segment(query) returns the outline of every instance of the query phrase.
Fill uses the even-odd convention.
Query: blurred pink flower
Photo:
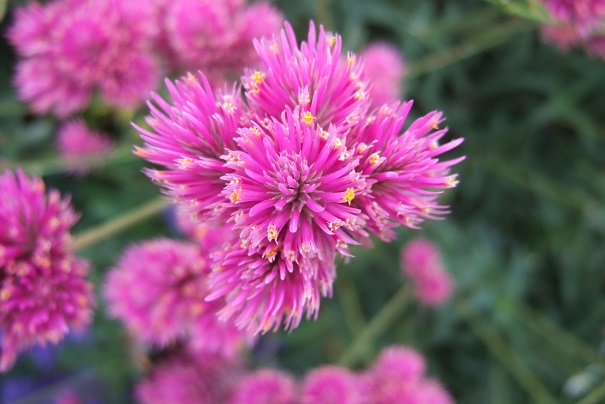
[[[321,366],[307,373],[302,381],[301,392],[301,404],[329,403],[352,404],[359,404],[367,402],[367,397],[363,396],[359,377],[347,369],[334,366]]]
[[[601,23],[605,17],[605,0],[542,0],[551,14],[558,20],[564,23],[571,24],[583,32],[591,29],[597,24]]]
[[[39,114],[50,112],[60,117],[64,117],[87,106],[94,91],[98,89],[106,101],[119,107],[135,107],[156,87],[159,72],[150,51],[150,39],[153,28],[149,23],[149,10],[145,8],[135,8],[128,2],[117,0],[98,2],[91,0],[56,0],[43,6],[34,3],[17,10],[14,23],[7,34],[21,57],[18,63],[15,81],[19,97],[30,104],[33,111]]]
[[[416,296],[420,302],[428,306],[438,306],[446,302],[451,296],[453,292],[453,280],[443,265],[439,251],[435,245],[429,240],[421,238],[416,238],[405,245],[401,252],[401,266],[402,272],[409,276],[413,283]]]
[[[7,171],[0,176],[0,371],[6,371],[12,366],[19,352],[35,344],[58,343],[70,329],[83,329],[91,320],[94,303],[92,285],[85,280],[88,270],[88,262],[73,255],[69,244],[73,241],[69,231],[78,219],[78,215],[72,209],[67,198],[62,199],[58,191],[50,190],[47,194],[42,179],[27,176],[20,171],[15,174]]]
[[[108,135],[93,131],[88,128],[83,120],[75,120],[64,124],[59,129],[55,141],[60,154],[72,172],[78,175],[84,175],[87,171],[87,165],[85,159],[91,157],[99,157],[109,152],[113,147],[113,141]]]
[[[195,244],[166,239],[158,239],[138,245],[130,246],[123,254],[116,266],[107,276],[103,291],[108,304],[108,312],[123,321],[129,330],[141,341],[162,346],[190,335],[196,346],[209,351],[232,355],[239,351],[244,342],[243,334],[231,324],[219,321],[215,314],[218,309],[214,303],[208,303],[203,300],[208,293],[207,279],[209,270],[207,259]]]
[[[369,92],[374,107],[379,107],[385,104],[391,104],[399,100],[402,95],[402,82],[405,72],[405,65],[403,56],[398,48],[388,43],[376,42],[378,43],[372,43],[362,50],[360,56],[363,61],[363,70],[371,85]]]
[[[293,404],[297,401],[296,382],[294,378],[289,374],[278,370],[270,369],[261,369],[246,375],[240,379],[233,389],[233,394],[228,402],[231,404]]]
[[[136,386],[135,395],[138,401],[142,404],[188,403],[205,404],[224,403],[228,396],[234,383],[238,380],[243,370],[241,362],[235,359],[207,353],[201,354],[193,354],[185,350],[155,366],[150,375]]]

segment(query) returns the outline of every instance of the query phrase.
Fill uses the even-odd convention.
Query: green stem
[[[366,324],[354,285],[349,281],[345,281],[340,286],[338,290],[338,295],[344,318],[350,333],[353,336],[359,335],[365,328]],[[361,358],[366,359],[370,354],[370,350],[365,348]]]
[[[513,35],[532,29],[532,25],[522,21],[515,20],[495,27],[471,38],[469,42],[462,44],[428,56],[413,63],[409,67],[405,77],[407,79],[431,72],[462,60],[503,43]]]
[[[489,350],[502,364],[525,390],[531,398],[533,403],[545,404],[556,403],[557,401],[537,377],[529,370],[525,366],[513,350],[509,348],[502,337],[482,319],[480,315],[472,313],[469,309],[467,304],[458,301],[455,306],[459,313],[467,322],[473,331],[482,341]]]
[[[572,352],[576,356],[592,364],[595,364],[605,370],[605,358],[594,348],[588,345],[574,335],[566,331],[557,325],[545,316],[540,314],[523,304],[518,304],[518,311],[522,320],[528,328],[539,334],[547,341],[560,344],[560,348]]]
[[[399,289],[396,293],[382,308],[372,319],[363,330],[349,346],[337,361],[340,365],[348,367],[354,365],[359,358],[368,347],[373,340],[380,335],[399,317],[406,307],[410,299],[412,292],[410,285],[408,284]]]
[[[106,238],[124,230],[133,225],[156,214],[162,210],[167,206],[167,202],[163,197],[158,197],[145,204],[127,212],[107,222],[86,231],[76,236],[71,246],[75,250],[84,248],[94,244]]]
[[[603,403],[605,400],[605,383],[603,383],[595,389],[589,394],[581,400],[576,403],[577,404],[592,404]]]

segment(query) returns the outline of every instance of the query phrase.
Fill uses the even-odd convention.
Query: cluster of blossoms
[[[247,373],[241,362],[214,356],[184,355],[179,353],[156,366],[148,378],[137,386],[136,393],[138,400],[143,404],[174,402],[200,403],[205,402],[222,402],[232,404],[299,404],[331,403],[354,404],[372,403],[381,404],[408,403],[450,404],[454,401],[439,382],[425,375],[425,363],[423,357],[412,349],[400,346],[386,347],[369,369],[358,372],[335,366],[324,366],[311,370],[299,381],[292,375],[284,371],[273,369],[261,369]]]
[[[542,33],[547,41],[554,43],[562,49],[566,50],[574,46],[580,46],[585,48],[587,52],[605,59],[605,0],[542,0],[542,1],[553,19],[553,23],[542,27]]]
[[[62,118],[87,107],[95,91],[99,92],[104,101],[119,108],[138,106],[158,84],[160,75],[185,67],[200,67],[211,70],[216,80],[221,80],[226,69],[241,69],[245,65],[256,62],[252,57],[252,38],[258,35],[269,35],[278,29],[282,20],[281,14],[266,3],[247,6],[243,0],[219,1],[180,0],[176,1],[156,0],[149,2],[122,0],[54,0],[43,5],[35,2],[16,10],[14,24],[7,35],[19,54],[15,83],[19,97],[30,104],[33,111],[38,114],[51,113]],[[229,50],[231,57],[226,59]]]
[[[41,179],[27,176],[21,172],[5,172],[0,175],[0,370],[5,371],[12,366],[19,352],[36,344],[58,343],[71,328],[81,329],[90,322],[94,304],[92,285],[86,281],[88,262],[74,256],[70,246],[72,240],[69,231],[79,217],[70,207],[68,199],[62,199],[57,190],[45,191],[45,186]]]
[[[440,254],[436,246],[428,240],[422,238],[418,238],[409,242],[401,251],[401,265],[402,271],[414,282],[415,292],[418,300],[422,303],[428,306],[437,306],[442,304],[448,300],[451,296],[453,291],[453,282],[449,274],[443,265],[441,259]]]
[[[167,239],[157,239],[128,247],[113,269],[108,273],[103,291],[108,304],[108,313],[123,321],[135,340],[149,346],[163,347],[188,340],[191,349],[231,357],[238,353],[245,344],[252,341],[231,323],[218,321],[216,314],[223,304],[220,300],[207,303],[204,299],[209,293],[209,274],[208,249],[221,238],[219,229],[214,229],[203,235],[197,231],[199,243]]]
[[[233,319],[236,325],[252,334],[280,328],[294,329],[304,317],[317,316],[321,297],[330,296],[336,274],[335,263],[336,256],[350,257],[349,245],[370,245],[371,234],[387,241],[395,237],[394,227],[401,225],[416,229],[424,219],[435,219],[448,211],[436,201],[442,190],[457,185],[456,175],[450,173],[450,167],[464,158],[440,161],[438,156],[460,145],[462,138],[439,144],[447,130],[439,129],[443,115],[435,111],[417,119],[403,128],[413,102],[376,105],[372,97],[372,83],[364,68],[363,60],[351,53],[342,55],[340,36],[319,29],[319,35],[311,22],[308,39],[299,46],[289,24],[280,33],[254,42],[261,64],[246,70],[242,80],[245,95],[237,84],[214,91],[204,74],[190,74],[175,82],[166,81],[172,102],[153,94],[148,121],[151,131],[138,127],[146,144],[135,152],[150,162],[163,166],[163,170],[149,169],[145,172],[197,220],[226,227],[230,233],[228,242],[212,255],[211,292],[206,301],[224,300],[218,317],[223,320]]]

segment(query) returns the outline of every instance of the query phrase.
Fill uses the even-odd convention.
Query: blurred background
[[[343,48],[357,52],[373,41],[386,41],[401,50],[406,64],[401,98],[414,100],[413,116],[421,116],[433,110],[443,110],[450,137],[466,139],[451,156],[467,155],[466,160],[455,167],[461,183],[440,200],[452,210],[445,220],[424,222],[420,231],[399,228],[397,241],[388,244],[375,239],[374,250],[354,250],[355,259],[339,264],[333,299],[323,299],[318,321],[304,321],[296,331],[263,335],[249,355],[250,366],[278,366],[300,375],[321,364],[344,363],[358,369],[372,362],[383,346],[398,344],[411,346],[426,357],[430,374],[440,380],[458,403],[605,403],[605,60],[576,47],[565,51],[544,39],[539,26],[549,19],[532,1],[422,0],[349,0],[281,1],[273,2],[291,23],[300,39],[305,37],[310,19],[343,36]],[[117,146],[103,159],[91,159],[88,176],[71,176],[52,144],[59,122],[50,115],[33,115],[26,104],[17,99],[12,81],[17,56],[5,36],[21,1],[4,1],[0,33],[0,169],[22,167],[28,173],[43,176],[48,185],[72,196],[73,206],[83,214],[73,233],[79,234],[120,217],[130,217],[159,196],[161,191],[140,171],[147,163],[132,154],[132,145],[142,143],[128,122],[143,122],[147,107],[117,111],[96,100],[82,115],[89,124],[111,135]],[[106,316],[100,296],[93,324],[85,333],[71,336],[56,346],[23,353],[11,371],[0,375],[0,401],[8,403],[46,403],[72,391],[84,402],[132,403],[132,387],[141,377],[140,352],[133,352],[120,324]],[[438,307],[427,307],[414,300],[399,265],[400,248],[416,236],[428,237],[440,248],[444,265],[456,283],[452,299]],[[93,262],[92,278],[97,286],[128,243],[160,236],[176,237],[170,211],[148,214],[79,253]],[[353,348],[356,357],[347,358]]]

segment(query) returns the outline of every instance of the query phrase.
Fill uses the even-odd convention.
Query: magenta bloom
[[[50,112],[60,117],[64,117],[87,106],[94,91],[98,89],[106,101],[119,107],[135,107],[156,87],[158,73],[155,60],[150,53],[150,36],[153,28],[149,23],[147,8],[135,8],[127,2],[115,0],[100,2],[89,0],[83,1],[57,0],[42,6],[36,3],[17,10],[14,23],[9,32],[9,37],[22,59],[18,62],[15,82],[19,97],[29,103],[33,111],[40,114]]]
[[[217,303],[208,303],[203,300],[208,293],[207,281],[209,268],[207,260],[195,244],[165,239],[159,239],[132,246],[126,250],[114,269],[109,272],[104,289],[104,295],[108,302],[108,310],[110,314],[122,320],[130,331],[141,341],[162,346],[191,335],[192,343],[209,351],[231,355],[238,351],[244,342],[242,334],[233,325],[219,321],[214,314],[218,310]]]
[[[146,143],[143,148],[137,148],[136,154],[151,162],[168,168],[164,171],[154,170],[146,170],[147,175],[165,188],[168,193],[184,206],[186,211],[208,222],[217,221],[216,213],[221,211],[226,199],[220,194],[226,184],[221,177],[229,171],[222,158],[226,148],[236,148],[234,139],[238,126],[244,118],[242,110],[244,106],[237,87],[233,87],[230,91],[214,93],[204,75],[195,76],[191,74],[174,84],[165,81],[174,103],[169,104],[157,95],[152,95],[159,108],[149,103],[152,114],[146,120],[155,133],[135,126],[141,133]]]
[[[233,394],[231,398],[228,402],[231,404],[293,404],[297,401],[296,386],[296,380],[289,374],[281,371],[270,369],[263,369],[248,374],[240,379],[233,389]]]
[[[601,22],[605,16],[605,0],[542,0],[551,14],[559,21],[573,25],[577,27],[582,31],[593,28],[597,24]]]
[[[334,262],[337,255],[350,257],[349,245],[369,246],[369,232],[388,240],[394,237],[393,228],[402,224],[416,229],[424,218],[435,219],[447,212],[447,207],[438,204],[437,199],[442,190],[457,185],[456,176],[448,170],[464,158],[440,162],[438,157],[462,143],[461,139],[438,144],[447,131],[436,128],[442,119],[440,113],[432,112],[402,128],[412,103],[372,110],[371,79],[363,70],[363,61],[352,54],[341,56],[341,38],[320,28],[318,34],[311,22],[307,40],[299,45],[291,27],[287,23],[281,34],[254,42],[261,61],[257,67],[248,69],[242,80],[245,91],[243,97],[235,84],[230,91],[213,92],[204,74],[190,75],[174,84],[166,82],[173,100],[170,104],[155,95],[148,121],[151,131],[138,128],[146,144],[136,152],[142,157],[164,167],[164,171],[148,170],[147,174],[162,186],[195,220],[227,226],[233,235],[228,248],[213,255],[212,292],[206,300],[224,299],[225,306],[219,314],[222,319],[234,318],[237,325],[254,333],[282,327],[294,329],[304,317],[316,317],[321,297],[330,296],[336,274]]]
[[[293,110],[298,106],[301,114],[309,125],[317,124],[327,131],[333,124],[337,133],[342,134],[351,126],[363,120],[371,104],[368,94],[368,83],[363,80],[362,64],[354,54],[350,53],[347,58],[341,57],[341,38],[337,35],[327,33],[320,27],[318,36],[313,22],[311,22],[307,41],[298,46],[295,35],[290,25],[286,24],[280,35],[276,35],[271,39],[265,38],[255,41],[255,47],[261,59],[261,64],[258,69],[246,69],[246,75],[242,77],[247,99],[253,114],[263,124],[266,117],[279,119],[286,108]]]
[[[301,400],[302,404],[329,403],[354,404],[360,404],[368,401],[363,395],[359,377],[347,369],[334,366],[324,366],[315,369],[307,373],[302,383]]]
[[[449,404],[454,402],[448,394],[435,380],[425,378],[425,365],[424,358],[414,350],[401,346],[392,346],[384,349],[374,364],[366,373],[365,377],[367,393],[371,398],[371,402],[376,404],[407,403]]]
[[[12,366],[19,352],[35,344],[58,343],[70,329],[81,329],[90,323],[94,301],[91,284],[86,281],[88,262],[74,256],[69,246],[72,239],[69,231],[79,217],[69,205],[69,199],[62,199],[57,190],[50,190],[47,194],[42,179],[27,176],[21,172],[0,174],[0,367],[0,371],[6,371]]]
[[[446,133],[448,129],[438,129],[442,120],[440,112],[432,112],[414,121],[403,131],[403,126],[413,102],[408,102],[399,106],[395,104],[391,107],[383,106],[368,125],[362,128],[351,144],[352,152],[361,157],[360,170],[371,191],[361,194],[352,205],[360,208],[369,218],[367,228],[383,240],[390,240],[394,238],[393,226],[402,225],[412,228],[417,228],[423,219],[437,219],[439,215],[448,213],[447,208],[438,204],[437,199],[442,189],[452,188],[458,183],[456,174],[450,174],[449,168],[463,160],[463,156],[452,160],[438,161],[438,156],[453,149],[462,143],[463,139],[456,139],[440,145],[439,141]]]
[[[402,82],[405,72],[405,66],[403,57],[399,49],[390,44],[378,42],[371,44],[362,50],[361,55],[364,65],[364,72],[372,86],[369,91],[374,107],[379,107],[385,104],[391,104],[399,100],[402,94]]]
[[[85,174],[87,170],[85,159],[89,157],[99,157],[109,152],[113,147],[113,141],[107,135],[93,131],[88,128],[83,120],[76,120],[67,123],[60,127],[57,133],[56,142],[57,148],[72,172],[79,175]]]
[[[242,365],[239,361],[218,355],[205,354],[201,355],[193,354],[185,350],[154,367],[148,378],[137,385],[135,394],[138,401],[142,404],[188,403],[205,404],[224,403],[235,382],[243,371]]]
[[[440,254],[436,246],[428,240],[421,238],[416,238],[408,243],[401,251],[401,267],[403,272],[411,279],[414,284],[415,292],[417,297],[420,302],[428,306],[437,306],[442,304],[450,298],[453,292],[453,281],[442,262]]]

